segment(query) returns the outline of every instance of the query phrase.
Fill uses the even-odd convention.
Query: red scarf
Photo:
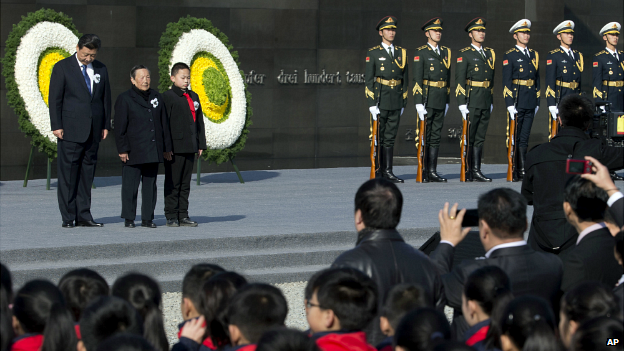
[[[183,93],[183,94],[186,98],[188,102],[190,109],[192,113],[194,122],[196,121],[196,113],[194,103],[190,96],[187,92]]]

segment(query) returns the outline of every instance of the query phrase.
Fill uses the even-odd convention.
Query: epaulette
[[[517,50],[516,48],[513,48],[509,50],[505,53],[508,54]]]
[[[470,46],[468,47],[467,47],[463,49],[460,50],[460,52],[465,52],[470,50],[473,48]]]
[[[485,50],[494,51],[492,48],[487,47],[484,48]]]
[[[416,50],[422,50],[429,46],[430,45],[426,44],[422,46],[417,48]]]
[[[624,53],[624,51],[621,50],[617,53],[621,54]]]
[[[401,49],[401,47],[397,45],[395,45],[396,50],[397,49]]]
[[[575,53],[579,53],[579,51],[574,49],[572,51]]]
[[[530,52],[534,52],[536,50],[530,49],[529,50]]]
[[[440,46],[444,49],[450,50],[451,49],[445,46]]]
[[[598,56],[602,54],[606,54],[606,50],[603,50],[595,54],[595,56]]]
[[[380,45],[377,45],[377,46],[370,48],[369,51],[370,51],[380,48]]]
[[[559,48],[555,49],[549,52],[551,54],[553,54],[562,51],[560,50],[562,49]]]

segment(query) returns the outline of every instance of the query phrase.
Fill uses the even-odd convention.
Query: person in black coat
[[[131,89],[119,95],[115,104],[115,139],[120,159],[123,163],[122,174],[122,208],[121,217],[125,219],[125,227],[135,228],[134,220],[136,216],[137,199],[139,182],[142,182],[142,202],[141,215],[143,227],[156,228],[153,219],[157,196],[156,191],[156,180],[158,172],[158,164],[163,162],[163,158],[171,161],[172,144],[166,112],[162,97],[157,91],[150,89],[150,72],[144,65],[137,65],[131,69],[131,81],[133,85]]]
[[[59,207],[62,217],[62,227],[69,228],[77,226],[100,227],[104,224],[94,222],[91,213],[91,192],[97,161],[97,154],[100,141],[106,138],[110,129],[111,99],[110,85],[106,66],[95,59],[101,45],[99,37],[93,34],[85,34],[79,39],[75,54],[60,61],[54,66],[50,80],[49,98],[48,96],[51,128],[57,138],[58,170],[58,187],[57,192]]]
[[[400,220],[403,202],[403,198],[399,189],[391,182],[382,178],[376,178],[366,182],[358,189],[355,199],[355,223],[358,234],[356,247],[343,253],[333,262],[332,267],[349,267],[357,269],[365,273],[375,281],[379,289],[378,300],[378,311],[381,313],[386,294],[395,285],[401,283],[413,283],[422,286],[428,294],[428,304],[443,309],[445,304],[441,279],[434,266],[426,255],[405,242],[396,228]],[[379,315],[365,331],[371,344],[378,344],[384,337],[379,326]]]
[[[536,146],[527,155],[525,176],[523,180],[521,192],[527,200],[529,205],[533,205],[534,209],[528,241],[532,248],[539,251],[555,253],[564,261],[566,256],[575,245],[578,234],[574,228],[567,222],[562,208],[564,187],[567,181],[572,175],[566,173],[566,162],[569,158],[583,160],[584,156],[593,156],[611,170],[621,169],[624,165],[624,148],[613,147],[607,146],[602,139],[590,139],[585,132],[591,121],[593,114],[593,107],[591,102],[586,98],[576,95],[567,95],[561,101],[559,108],[559,123],[561,127],[560,131],[550,142]]]
[[[171,131],[173,146],[172,160],[165,162],[165,182],[164,186],[165,202],[165,215],[167,219],[167,226],[173,227],[184,226],[198,226],[197,222],[190,220],[188,212],[191,176],[196,152],[200,158],[203,150],[207,149],[203,114],[198,94],[188,89],[190,81],[190,68],[184,63],[175,63],[172,68],[171,72],[172,88],[163,94]]]
[[[585,281],[598,281],[613,288],[621,276],[622,271],[614,256],[614,248],[615,242],[613,236],[603,223],[608,199],[607,193],[598,187],[594,183],[579,176],[574,176],[565,187],[563,207],[567,220],[579,234],[574,248],[564,262],[564,274],[561,288],[565,293],[579,283]]]
[[[485,257],[464,261],[452,269],[454,249],[466,236],[470,228],[462,228],[461,226],[465,210],[458,212],[456,203],[450,210],[447,202],[439,216],[441,226],[440,230],[441,242],[430,255],[442,277],[447,304],[456,310],[456,315],[461,312],[462,294],[467,277],[478,268],[491,265],[498,266],[509,276],[512,291],[515,296],[531,294],[541,297],[549,301],[554,309],[558,308],[563,269],[562,262],[556,255],[535,251],[522,238],[527,225],[526,210],[526,200],[516,191],[506,188],[496,188],[480,196],[478,202],[480,240],[486,252]],[[459,338],[468,327],[462,317],[455,321]]]

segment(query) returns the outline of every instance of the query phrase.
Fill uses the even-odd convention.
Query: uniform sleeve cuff
[[[444,243],[450,245],[451,247],[455,247],[455,245],[450,242],[446,240],[442,240],[441,239],[440,244]]]
[[[610,196],[610,197],[607,202],[608,206],[610,207],[619,199],[624,197],[624,195],[623,193],[619,191]]]

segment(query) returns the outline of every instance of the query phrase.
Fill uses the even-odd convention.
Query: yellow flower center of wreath
[[[40,64],[38,68],[38,85],[44,101],[46,105],[50,105],[48,103],[50,83],[50,80],[53,68],[56,63],[65,58],[64,56],[57,52],[50,52],[43,57]]]
[[[200,101],[203,113],[208,118],[214,121],[222,119],[227,108],[228,103],[228,99],[221,105],[217,105],[210,100],[206,93],[203,81],[203,77],[205,69],[213,68],[218,71],[220,71],[216,63],[211,59],[204,57],[198,57],[193,63],[191,67],[191,89],[198,94]]]

